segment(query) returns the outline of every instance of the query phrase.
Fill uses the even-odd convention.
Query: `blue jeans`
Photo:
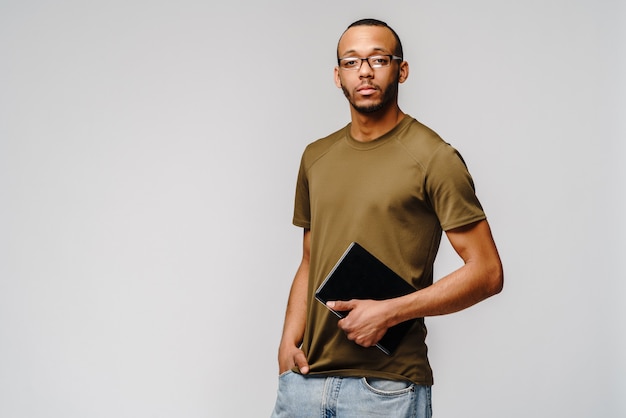
[[[362,378],[305,376],[289,371],[280,375],[276,403],[271,418],[353,418],[428,418],[432,417],[431,387],[416,385],[410,382],[404,382],[380,379]]]

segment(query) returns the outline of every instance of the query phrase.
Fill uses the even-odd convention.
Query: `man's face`
[[[406,78],[408,68],[405,63],[395,59],[389,66],[372,69],[366,60],[362,62],[360,69],[356,70],[347,70],[337,67],[335,69],[335,84],[342,89],[346,97],[354,109],[360,113],[371,113],[385,108],[390,104],[394,104],[397,100],[398,84]],[[339,58],[353,57],[362,58],[378,55],[392,55],[395,49],[396,42],[392,33],[388,28],[375,26],[357,26],[347,30],[340,40],[338,47]]]

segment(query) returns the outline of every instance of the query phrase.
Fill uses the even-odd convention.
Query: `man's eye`
[[[357,60],[349,59],[342,61],[344,67],[352,67],[357,66]]]
[[[373,64],[378,65],[386,65],[388,61],[388,58],[383,56],[374,56],[376,57],[371,57],[370,60]]]

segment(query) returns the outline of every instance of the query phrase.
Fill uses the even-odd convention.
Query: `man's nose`
[[[359,69],[359,76],[362,77],[370,77],[373,75],[374,71],[371,66],[368,59],[362,59],[361,65]]]

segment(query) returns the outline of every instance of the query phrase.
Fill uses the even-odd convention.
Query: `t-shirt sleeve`
[[[304,154],[301,159],[300,166],[297,178],[295,196],[294,211],[292,223],[297,226],[309,229],[311,226],[311,215],[310,204],[309,187],[305,163]]]
[[[476,194],[473,180],[463,159],[458,151],[448,144],[444,144],[437,149],[428,164],[427,173],[425,180],[427,193],[434,210],[444,231],[467,225],[486,218],[485,214]]]

